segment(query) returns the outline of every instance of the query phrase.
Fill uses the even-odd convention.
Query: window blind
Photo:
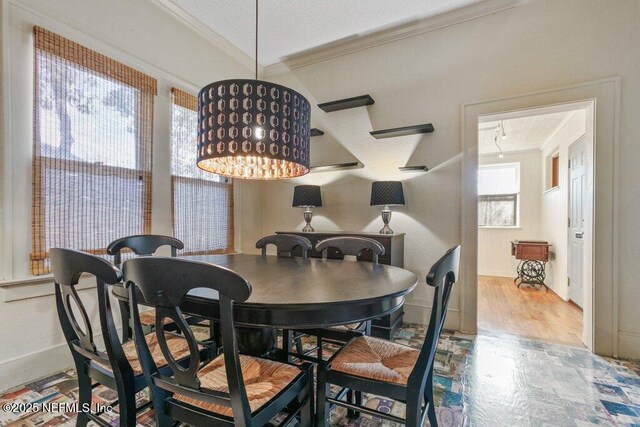
[[[38,26],[34,30],[34,113],[32,238],[31,271],[36,275],[49,272],[48,248],[66,247],[104,255],[111,240],[128,235],[149,233],[151,225],[151,186],[153,101],[158,89],[156,79]]]
[[[184,242],[185,246],[183,254],[215,254],[228,253],[234,251],[233,185],[230,179],[199,170],[196,165],[197,137],[197,97],[176,88],[172,88],[172,129],[171,134],[172,156],[172,220],[175,237]]]

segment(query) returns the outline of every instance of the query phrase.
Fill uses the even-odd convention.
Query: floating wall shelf
[[[417,134],[430,133],[434,131],[434,127],[430,122],[425,124],[414,125],[408,126],[388,129],[373,131],[369,133],[377,139],[397,137],[410,135]]]
[[[429,170],[427,166],[423,165],[419,166],[411,166],[399,167],[398,169],[403,172],[426,172]]]
[[[354,162],[341,163],[326,165],[311,167],[309,172],[322,172],[342,170],[355,169],[363,168],[365,165],[358,161]]]
[[[339,100],[318,104],[318,107],[327,112],[331,112],[346,109],[354,108],[374,104],[375,102],[373,98],[368,94],[366,95],[358,96],[350,98]]]
[[[324,135],[324,133],[322,130],[315,128],[311,128],[310,131],[310,137],[312,137]]]

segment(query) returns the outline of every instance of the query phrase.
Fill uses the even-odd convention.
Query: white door
[[[585,137],[582,137],[569,147],[569,237],[568,241],[569,245],[568,267],[569,279],[569,299],[582,308],[584,297],[584,208],[585,204],[584,202],[587,167],[585,148]]]

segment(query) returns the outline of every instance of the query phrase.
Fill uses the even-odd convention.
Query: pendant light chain
[[[258,7],[258,1],[260,0],[256,0],[255,3],[255,10],[256,8],[255,15],[255,26],[256,30],[255,39],[255,79],[258,80],[258,27],[259,23],[258,16],[259,12]]]

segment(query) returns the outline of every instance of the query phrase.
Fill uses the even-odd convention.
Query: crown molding
[[[284,58],[281,62],[265,67],[264,74],[269,75],[274,75],[291,70],[374,47],[461,23],[528,3],[534,0],[486,0],[462,8],[434,16],[410,22],[391,28],[354,37],[350,37],[294,54]],[[166,0],[152,0],[156,1],[168,1]]]
[[[192,30],[235,60],[250,70],[253,70],[255,66],[255,60],[238,48],[235,45],[208,26],[200,21],[170,0],[149,0],[156,6]],[[264,67],[259,65],[258,74],[264,74]]]

